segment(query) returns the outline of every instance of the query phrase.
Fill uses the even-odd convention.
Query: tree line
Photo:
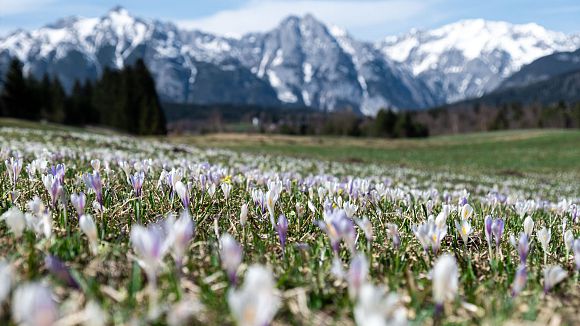
[[[103,71],[101,78],[95,81],[76,81],[71,91],[67,93],[58,78],[45,75],[39,80],[31,76],[26,76],[23,71],[23,64],[17,59],[13,59],[6,74],[0,96],[0,116],[37,121],[41,120],[68,125],[79,126],[91,125],[107,127],[137,135],[158,135],[167,133],[165,117],[155,87],[154,80],[142,59],[137,60],[134,65],[128,65],[120,70],[114,70],[107,68]]]

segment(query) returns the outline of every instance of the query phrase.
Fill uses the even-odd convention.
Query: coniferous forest
[[[133,66],[126,66],[121,70],[105,69],[100,79],[95,81],[76,81],[69,95],[65,90],[57,78],[50,78],[47,74],[40,80],[24,75],[22,62],[14,58],[5,77],[3,88],[0,93],[0,116],[31,120],[40,120],[76,126],[90,125],[107,127],[132,134],[139,135],[151,135],[166,134],[166,122],[158,96],[155,89],[155,83],[143,60],[138,60]]]

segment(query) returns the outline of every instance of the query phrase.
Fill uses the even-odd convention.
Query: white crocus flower
[[[95,223],[90,215],[82,215],[79,219],[79,226],[82,231],[87,237],[89,241],[90,250],[93,255],[96,255],[98,250],[98,235],[97,228]]]
[[[12,207],[5,212],[5,213],[0,216],[0,220],[5,220],[10,229],[16,238],[20,238],[22,235],[26,227],[26,221],[23,213],[16,207]]]
[[[232,189],[232,185],[226,182],[223,182],[220,186],[224,195],[224,197],[226,201],[229,199],[230,193]]]
[[[447,254],[445,254],[438,258],[433,269],[432,275],[433,289],[433,297],[435,302],[438,306],[442,306],[446,301],[453,300],[457,294],[458,290],[458,277],[459,277],[457,264],[454,257]]]
[[[567,230],[564,234],[564,242],[566,250],[566,255],[572,250],[575,238],[571,230]]]
[[[468,219],[464,219],[460,221],[456,221],[456,228],[464,243],[465,244],[467,244],[469,236],[473,231],[471,225],[471,224]]]
[[[342,205],[344,210],[347,215],[347,217],[352,218],[350,219],[354,218],[358,209],[358,208],[354,203],[346,202]]]
[[[464,220],[467,220],[471,218],[473,214],[474,210],[472,206],[468,204],[465,204],[461,209],[460,214],[460,218]]]
[[[524,227],[524,233],[529,237],[532,235],[534,227],[534,222],[530,215],[525,218],[523,225]]]
[[[177,220],[173,214],[169,214],[165,224],[166,231],[168,235],[166,240],[171,248],[173,258],[179,269],[181,266],[183,257],[194,234],[194,224],[192,218],[186,209],[185,209]]]
[[[549,291],[556,285],[564,280],[567,276],[567,272],[560,266],[556,265],[557,266],[547,266],[544,270],[544,290],[546,294]]]
[[[3,260],[0,260],[0,306],[8,296],[10,292],[12,283],[12,268],[10,264]]]
[[[228,292],[228,303],[233,316],[239,326],[262,326],[270,324],[279,308],[280,304],[280,299],[277,293],[272,273],[269,269],[260,265],[253,265],[248,268],[243,286],[239,289]]]
[[[245,203],[241,206],[240,217],[240,224],[244,227],[248,217],[248,205],[249,204]]]
[[[49,326],[54,324],[58,317],[58,310],[56,304],[52,298],[52,293],[48,288],[38,283],[31,283],[22,285],[15,290],[12,302],[12,315],[14,322],[20,325],[33,326]]]
[[[138,258],[137,262],[144,270],[150,282],[155,286],[156,278],[156,274],[158,270],[163,264],[163,260],[169,248],[168,243],[165,238],[162,229],[157,225],[153,225],[146,228],[142,226],[138,225],[131,230],[130,239],[134,250]]]
[[[549,244],[551,237],[551,230],[546,228],[547,227],[543,227],[537,234],[537,237],[543,249],[544,253],[544,263],[545,265],[547,261],[547,257],[549,250]]]
[[[361,287],[359,298],[354,309],[354,315],[357,326],[386,326],[388,325],[397,326],[407,325],[407,321],[406,310],[396,294],[387,294],[383,288],[377,287],[370,284],[366,284]]]

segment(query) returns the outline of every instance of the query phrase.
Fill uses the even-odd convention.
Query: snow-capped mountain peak
[[[416,30],[404,35],[386,38],[377,45],[387,57],[405,65],[417,76],[424,79],[436,92],[446,94],[445,101],[453,101],[467,97],[478,96],[493,89],[504,79],[524,65],[538,58],[555,52],[576,49],[579,45],[576,39],[563,33],[548,30],[538,24],[532,23],[518,25],[500,21],[489,21],[481,19],[470,19],[456,22],[431,30]]]
[[[96,79],[106,67],[120,68],[142,57],[154,76],[158,91],[163,101],[209,104],[221,103],[295,107],[306,106],[329,111],[348,108],[370,115],[385,107],[396,109],[423,108],[482,94],[492,89],[520,67],[541,56],[557,51],[574,49],[580,45],[580,37],[550,31],[536,24],[515,25],[478,19],[460,21],[431,30],[414,30],[404,35],[387,37],[375,44],[357,40],[341,27],[326,25],[311,15],[286,17],[276,28],[266,32],[250,33],[236,39],[193,30],[183,30],[170,23],[138,18],[122,7],[115,7],[101,16],[92,18],[70,17],[31,31],[16,31],[0,40],[0,74],[4,74],[11,58],[16,57],[24,62],[25,71],[40,78],[45,74],[58,77],[69,91],[76,80]]]

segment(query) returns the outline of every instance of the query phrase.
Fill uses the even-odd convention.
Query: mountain
[[[156,87],[162,101],[176,103],[250,105],[293,108],[307,107],[328,111],[347,109],[373,116],[379,109],[388,107],[401,110],[427,108],[484,94],[493,90],[522,66],[542,56],[561,51],[576,49],[580,44],[580,38],[546,30],[536,24],[518,25],[480,20],[463,21],[429,31],[416,31],[376,43],[359,41],[340,28],[327,26],[310,15],[288,17],[272,30],[261,33],[251,33],[236,39],[195,31],[183,30],[170,23],[133,17],[126,9],[117,6],[101,17],[91,18],[70,17],[32,31],[18,30],[0,39],[0,74],[4,74],[11,58],[16,57],[23,61],[25,71],[39,78],[46,74],[58,77],[67,91],[71,90],[75,80],[96,80],[105,69],[117,69],[143,58],[156,81]]]
[[[180,30],[172,24],[132,17],[125,9],[118,7],[99,18],[69,18],[33,31],[17,31],[0,40],[0,72],[6,67],[11,57],[17,57],[25,63],[24,70],[40,78],[47,73],[60,79],[66,89],[70,90],[75,80],[94,80],[107,68],[119,68],[143,58],[154,76],[159,94],[163,101],[183,103],[210,104],[220,103],[267,106],[311,107],[329,111],[347,108],[373,115],[380,107],[407,108],[426,108],[434,103],[431,95],[421,82],[417,82],[407,70],[402,69],[386,58],[370,44],[356,41],[343,31],[337,36],[323,24],[310,15],[302,17],[290,16],[269,32],[248,34],[239,39],[227,38],[197,31]]]
[[[461,21],[432,30],[422,31],[414,30],[407,34],[394,37],[388,37],[375,45],[389,58],[406,66],[416,77],[425,82],[432,94],[440,94],[438,100],[442,103],[454,102],[467,98],[478,97],[495,89],[507,78],[523,66],[538,58],[560,51],[571,51],[580,47],[580,37],[547,30],[536,24],[515,25],[504,22],[489,21],[476,19]]]
[[[499,89],[503,89],[515,87],[522,87],[541,81],[547,80],[556,76],[576,71],[580,71],[580,49],[573,52],[558,52],[538,59],[524,66],[517,72],[505,80],[499,87]]]
[[[229,48],[229,40],[197,32],[185,33],[171,24],[132,17],[124,8],[117,7],[110,11],[104,17],[94,18],[69,18],[33,31],[17,31],[0,40],[0,65],[4,66],[10,57],[16,56],[25,63],[24,70],[40,78],[45,73],[59,78],[67,90],[71,89],[75,80],[95,80],[105,68],[116,69],[135,62],[139,58],[143,58],[154,76],[161,99],[165,101],[206,103],[211,102],[238,102],[244,104],[271,105],[280,105],[274,89],[265,81],[257,77],[237,61],[223,55]],[[218,85],[229,89],[226,94]],[[208,56],[214,60],[207,60]]]
[[[564,73],[544,80],[538,81],[522,86],[515,86],[496,90],[481,97],[457,102],[443,106],[445,108],[462,108],[478,106],[500,107],[516,103],[523,106],[537,104],[544,106],[557,104],[561,102],[573,104],[580,103],[580,69]]]

